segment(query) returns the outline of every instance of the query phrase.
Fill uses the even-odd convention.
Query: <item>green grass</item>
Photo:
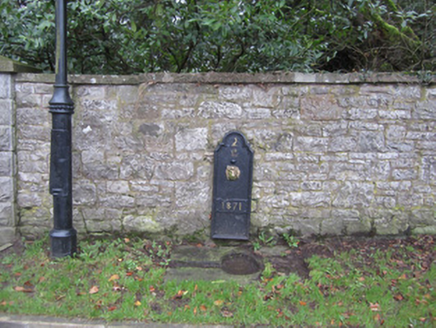
[[[164,283],[165,265],[169,264],[170,244],[145,241],[138,238],[128,239],[81,241],[78,257],[55,260],[49,259],[48,240],[41,240],[27,245],[23,254],[19,256],[12,254],[3,257],[0,262],[0,311],[5,313],[65,317],[98,318],[110,321],[125,320],[136,320],[151,322],[194,323],[216,323],[248,326],[256,324],[310,326],[397,327],[433,327],[436,323],[436,267],[434,263],[429,268],[422,260],[428,251],[412,245],[381,251],[375,249],[362,253],[355,249],[337,254],[332,258],[313,256],[309,259],[310,279],[303,279],[294,274],[283,276],[276,273],[273,266],[267,263],[261,280],[242,287],[233,281],[223,282],[186,281],[179,283],[172,281]],[[436,250],[433,244],[429,250],[434,254]]]

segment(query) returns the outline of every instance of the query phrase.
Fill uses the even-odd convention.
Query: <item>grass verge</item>
[[[279,274],[272,265],[267,263],[259,281],[243,287],[232,281],[188,281],[180,283],[172,281],[164,282],[164,276],[169,259],[172,244],[168,242],[155,242],[134,238],[119,238],[115,240],[80,241],[80,251],[77,257],[54,260],[49,258],[48,239],[27,243],[23,254],[10,253],[0,259],[0,311],[13,314],[42,315],[61,317],[100,318],[108,321],[129,320],[149,322],[223,324],[246,326],[259,324],[276,325],[377,327],[383,325],[389,327],[431,327],[436,325],[436,266],[434,262],[436,250],[433,237],[424,236],[407,242],[395,241],[384,250],[352,248],[341,252],[336,252],[334,257],[312,256],[308,261],[311,276],[306,280],[294,274],[286,275]]]

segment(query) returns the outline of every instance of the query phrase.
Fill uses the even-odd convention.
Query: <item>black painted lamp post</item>
[[[67,65],[66,42],[67,27],[66,20],[66,6],[67,0],[56,0],[56,76],[53,96],[49,103],[50,112],[52,116],[51,149],[50,168],[50,192],[53,196],[53,208],[54,228],[50,231],[51,251],[52,257],[59,257],[72,256],[76,251],[76,231],[73,227],[72,220],[72,128],[71,117],[74,112],[74,103],[70,97],[67,82]]]

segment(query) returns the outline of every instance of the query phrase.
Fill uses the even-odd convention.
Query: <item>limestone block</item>
[[[436,118],[436,101],[432,100],[426,100],[428,101],[423,101],[417,102],[416,107],[416,108],[413,113],[413,118],[417,119],[426,120],[435,120]]]
[[[277,105],[278,100],[281,93],[281,88],[274,86],[267,88],[263,88],[256,86],[249,86],[253,89],[252,98],[245,98],[244,106],[248,107],[252,106],[261,107],[273,107]]]
[[[399,125],[388,125],[386,129],[386,136],[388,140],[391,140],[396,141],[404,139],[408,133],[406,129],[406,127]]]
[[[163,121],[164,120],[169,119],[173,119],[190,118],[195,117],[195,109],[193,108],[183,108],[181,109],[162,109],[162,113],[161,111]]]
[[[436,181],[436,155],[434,156],[423,156],[422,161],[422,175],[421,179],[424,181]]]
[[[19,190],[18,192],[17,199],[18,206],[21,208],[27,208],[38,207],[42,205],[42,198],[40,194],[39,193],[31,192],[23,190]],[[47,187],[47,192],[48,190],[48,185]]]
[[[412,114],[410,110],[380,110],[379,109],[378,114],[381,119],[388,120],[406,120],[411,119]]]
[[[214,144],[216,147],[218,143],[221,142],[225,134],[231,131],[236,130],[236,124],[231,122],[226,122],[224,123],[219,123],[213,124],[211,129],[213,146]]]
[[[0,73],[0,99],[8,99],[13,97],[13,93],[12,88],[13,84],[11,83],[13,82],[12,75],[10,74],[4,74]]]
[[[358,138],[358,150],[361,152],[381,152],[385,151],[385,141],[384,134],[381,132],[369,132],[363,131],[359,133]]]
[[[176,151],[187,151],[206,150],[207,146],[207,132],[208,134],[207,128],[196,128],[194,129],[181,129],[176,133],[175,138]]]
[[[396,235],[405,233],[409,228],[408,218],[406,213],[404,213],[385,211],[387,212],[378,212],[377,215],[379,216],[374,219],[374,227],[376,234],[381,235]]]
[[[246,108],[245,111],[245,115],[243,115],[249,119],[267,119],[271,117],[271,110],[268,108]]]
[[[336,152],[350,152],[356,150],[358,139],[357,141],[357,137],[350,137],[340,136],[338,137],[334,137],[330,139],[330,143],[328,147],[329,151]]]
[[[87,220],[86,223],[86,228],[87,232],[95,233],[104,232],[118,232],[122,231],[122,224],[120,220]]]
[[[306,207],[329,207],[331,203],[331,195],[329,192],[311,191],[305,191],[301,193],[301,206]]]
[[[14,133],[15,129],[13,127],[9,126],[1,126],[0,124],[0,151],[13,151],[15,143],[14,138]]]
[[[129,193],[130,190],[128,181],[108,181],[107,184],[107,191],[110,193],[114,193],[125,194]]]
[[[320,233],[322,219],[312,218],[306,218],[304,219],[291,219],[289,225],[287,229],[289,232],[289,230],[300,236],[308,236],[319,235]]]
[[[343,117],[344,119],[353,120],[373,120],[377,117],[378,113],[377,109],[366,109],[356,108],[352,108],[346,112],[345,111]]]
[[[25,129],[24,127],[18,130],[18,137],[23,139],[26,140],[30,139],[33,140],[45,142],[50,142],[51,135],[50,128],[47,124],[47,126],[31,125],[26,125]]]
[[[320,181],[303,181],[301,184],[301,189],[307,191],[317,191],[322,190],[322,182]]]
[[[323,124],[322,129],[322,136],[325,137],[335,137],[344,136],[349,133],[348,132],[348,127],[349,123],[345,121],[342,121],[338,122],[330,122]]]
[[[211,207],[211,189],[209,183],[203,182],[195,181],[197,182],[183,182],[176,183],[175,188],[175,202],[176,206],[180,207],[197,208],[205,210]]]
[[[92,183],[86,180],[79,180],[75,179],[73,185],[73,201],[74,205],[94,205],[97,199],[97,195],[96,186]]]
[[[240,105],[228,102],[221,102],[205,101],[200,104],[199,109],[199,116],[206,118],[225,118],[234,119],[241,118],[243,113],[242,107]]]
[[[0,154],[0,176],[13,176],[15,173],[15,156],[13,152],[7,152],[1,151]]]
[[[194,168],[193,163],[189,162],[172,162],[168,163],[164,163],[157,165],[155,171],[154,178],[164,180],[169,180],[173,181],[178,180],[187,180],[194,175]]]
[[[341,186],[336,195],[331,195],[334,199],[332,203],[333,207],[352,208],[365,208],[370,206],[372,201],[374,198],[374,185],[371,183],[361,183],[355,182],[345,181],[345,183]]]
[[[50,119],[50,114],[48,110],[36,108],[29,108],[23,107],[25,108],[18,108],[17,111],[17,122],[21,125],[48,125],[51,120]]]
[[[84,177],[85,177],[92,180],[93,179],[109,179],[113,180],[118,178],[119,176],[119,169],[118,165],[114,164],[97,164],[89,163],[87,164],[83,164],[83,173]]]
[[[12,177],[0,177],[0,202],[13,202],[14,200],[14,182]]]
[[[253,94],[253,88],[249,86],[222,86],[218,89],[219,91],[219,97],[225,100],[230,101],[247,101],[247,99],[251,99]]]
[[[103,99],[105,98],[106,87],[104,86],[93,86],[87,85],[83,86],[79,85],[75,85],[73,89],[73,93],[76,97],[96,100]]]
[[[422,95],[422,90],[420,86],[412,85],[395,85],[393,95],[394,93],[395,98],[401,98],[411,100],[417,100],[421,99]]]
[[[6,126],[14,125],[15,123],[13,112],[14,108],[14,104],[12,100],[8,99],[0,99],[0,125],[8,125]]]
[[[135,205],[135,199],[134,197],[129,195],[110,194],[108,195],[103,195],[99,197],[98,204],[101,206],[109,208],[117,208],[115,209],[124,208],[133,208]]]
[[[4,245],[10,243],[14,243],[16,240],[18,236],[17,235],[17,229],[14,227],[0,227],[0,245]]]
[[[326,138],[303,137],[302,137],[296,137],[295,140],[295,145],[294,147],[296,151],[315,152],[326,152],[328,145],[329,140]]]
[[[392,172],[392,178],[395,180],[414,180],[418,177],[418,173],[416,169],[412,168],[407,168],[409,169],[394,169]]]
[[[151,216],[137,216],[129,215],[123,218],[123,227],[125,231],[132,232],[140,232],[157,233],[163,230],[159,223],[155,221],[155,219]]]
[[[14,226],[15,224],[15,216],[14,218],[15,213],[14,208],[14,204],[11,202],[0,202],[0,226]]]
[[[337,120],[341,118],[343,112],[342,108],[337,105],[335,98],[331,95],[319,95],[315,96],[309,96],[301,98],[301,119],[304,120],[316,121],[319,120],[326,121],[333,120]]]
[[[135,196],[135,202],[137,207],[140,208],[167,208],[172,206],[172,195],[151,193],[141,193],[136,195]]]

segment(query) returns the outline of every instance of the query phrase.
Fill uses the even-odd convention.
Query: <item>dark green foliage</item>
[[[355,71],[366,70],[389,71],[416,70],[435,70],[436,64],[436,5],[430,0],[413,1],[409,0],[343,0],[339,1],[321,0],[242,0],[131,0],[78,0],[69,2],[69,72],[80,73],[124,74],[164,71],[177,72],[200,72],[209,71],[232,72],[249,72],[282,70],[297,71]],[[0,4],[0,54],[52,72],[54,64],[54,0],[30,1],[4,0]]]

